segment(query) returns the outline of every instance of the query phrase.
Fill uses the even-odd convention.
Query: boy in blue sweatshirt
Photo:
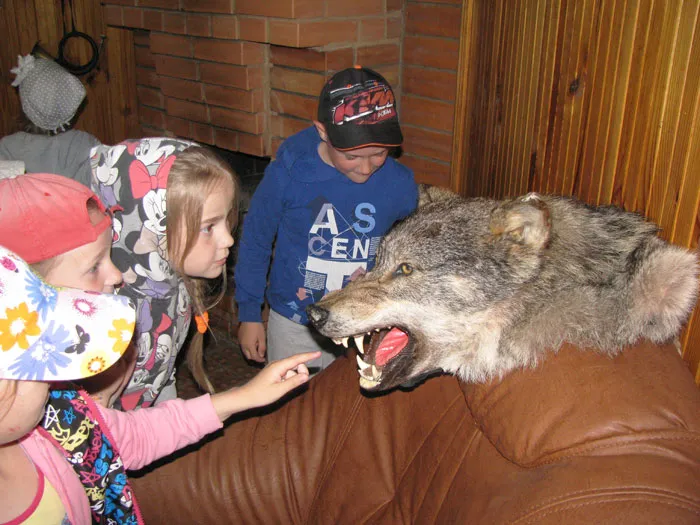
[[[235,270],[235,295],[240,323],[238,337],[244,355],[250,360],[272,362],[297,353],[320,350],[321,357],[307,364],[310,370],[327,367],[336,356],[336,345],[315,331],[308,323],[305,308],[331,291],[341,288],[373,266],[379,241],[394,223],[411,213],[417,205],[418,191],[412,172],[387,154],[403,142],[392,88],[383,77],[370,69],[356,67],[337,72],[325,85],[319,98],[318,122],[284,141],[254,194],[244,221]],[[270,306],[266,338],[261,312],[265,297]],[[274,255],[268,279],[274,243]]]

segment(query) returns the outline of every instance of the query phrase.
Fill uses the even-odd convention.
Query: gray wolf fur
[[[531,194],[511,200],[464,199],[446,190],[422,187],[418,210],[388,232],[380,245],[375,267],[367,274],[308,308],[309,318],[321,333],[347,345],[348,338],[356,338],[361,387],[370,390],[384,390],[400,385],[411,385],[433,372],[445,371],[471,383],[498,377],[514,369],[536,365],[547,351],[557,351],[564,341],[612,355],[643,337],[660,344],[676,338],[696,302],[698,287],[698,262],[696,254],[659,239],[657,227],[640,216],[614,207],[592,207],[569,198]]]

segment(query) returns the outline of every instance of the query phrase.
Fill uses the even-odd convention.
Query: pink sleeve
[[[100,412],[127,469],[138,469],[185,446],[196,442],[206,435],[223,426],[215,412],[210,396],[207,394],[190,400],[176,399],[162,403],[154,407],[125,412],[99,407]]]

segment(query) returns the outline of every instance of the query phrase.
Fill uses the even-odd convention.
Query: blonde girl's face
[[[197,240],[190,252],[184,260],[183,265],[183,272],[190,277],[213,278],[220,276],[225,269],[229,251],[234,243],[228,219],[234,200],[234,188],[230,181],[225,179],[213,186],[204,202]]]
[[[31,381],[4,379],[0,379],[0,445],[14,442],[31,432],[42,420],[49,393],[49,383],[37,381]]]

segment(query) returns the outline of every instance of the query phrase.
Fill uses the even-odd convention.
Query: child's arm
[[[113,438],[127,469],[138,469],[185,446],[196,442],[206,435],[222,427],[222,422],[234,413],[272,403],[308,380],[308,371],[303,363],[318,357],[319,352],[298,355],[270,364],[244,386],[211,396],[207,394],[190,400],[176,399],[162,403],[154,407],[125,412],[99,407],[108,431]]]
[[[269,364],[247,383],[240,387],[212,395],[212,401],[215,411],[222,422],[233,414],[254,408],[265,406],[276,401],[299,386],[308,381],[310,373],[304,363],[321,356],[320,352],[310,352],[295,355]]]
[[[269,164],[261,181],[252,198],[243,223],[241,238],[238,245],[237,262],[234,270],[235,290],[235,297],[238,307],[238,320],[242,323],[239,333],[239,342],[246,358],[262,362],[266,353],[265,332],[262,322],[261,311],[264,298],[273,244],[284,210],[284,200],[290,177],[284,163],[279,159]]]
[[[254,193],[243,222],[241,237],[238,247],[236,266],[234,270],[235,288],[235,296],[239,309],[239,320],[243,322],[261,322],[261,307],[263,303],[273,244],[283,214],[285,192],[289,182],[289,176],[281,161],[275,160],[266,168],[264,176]]]

